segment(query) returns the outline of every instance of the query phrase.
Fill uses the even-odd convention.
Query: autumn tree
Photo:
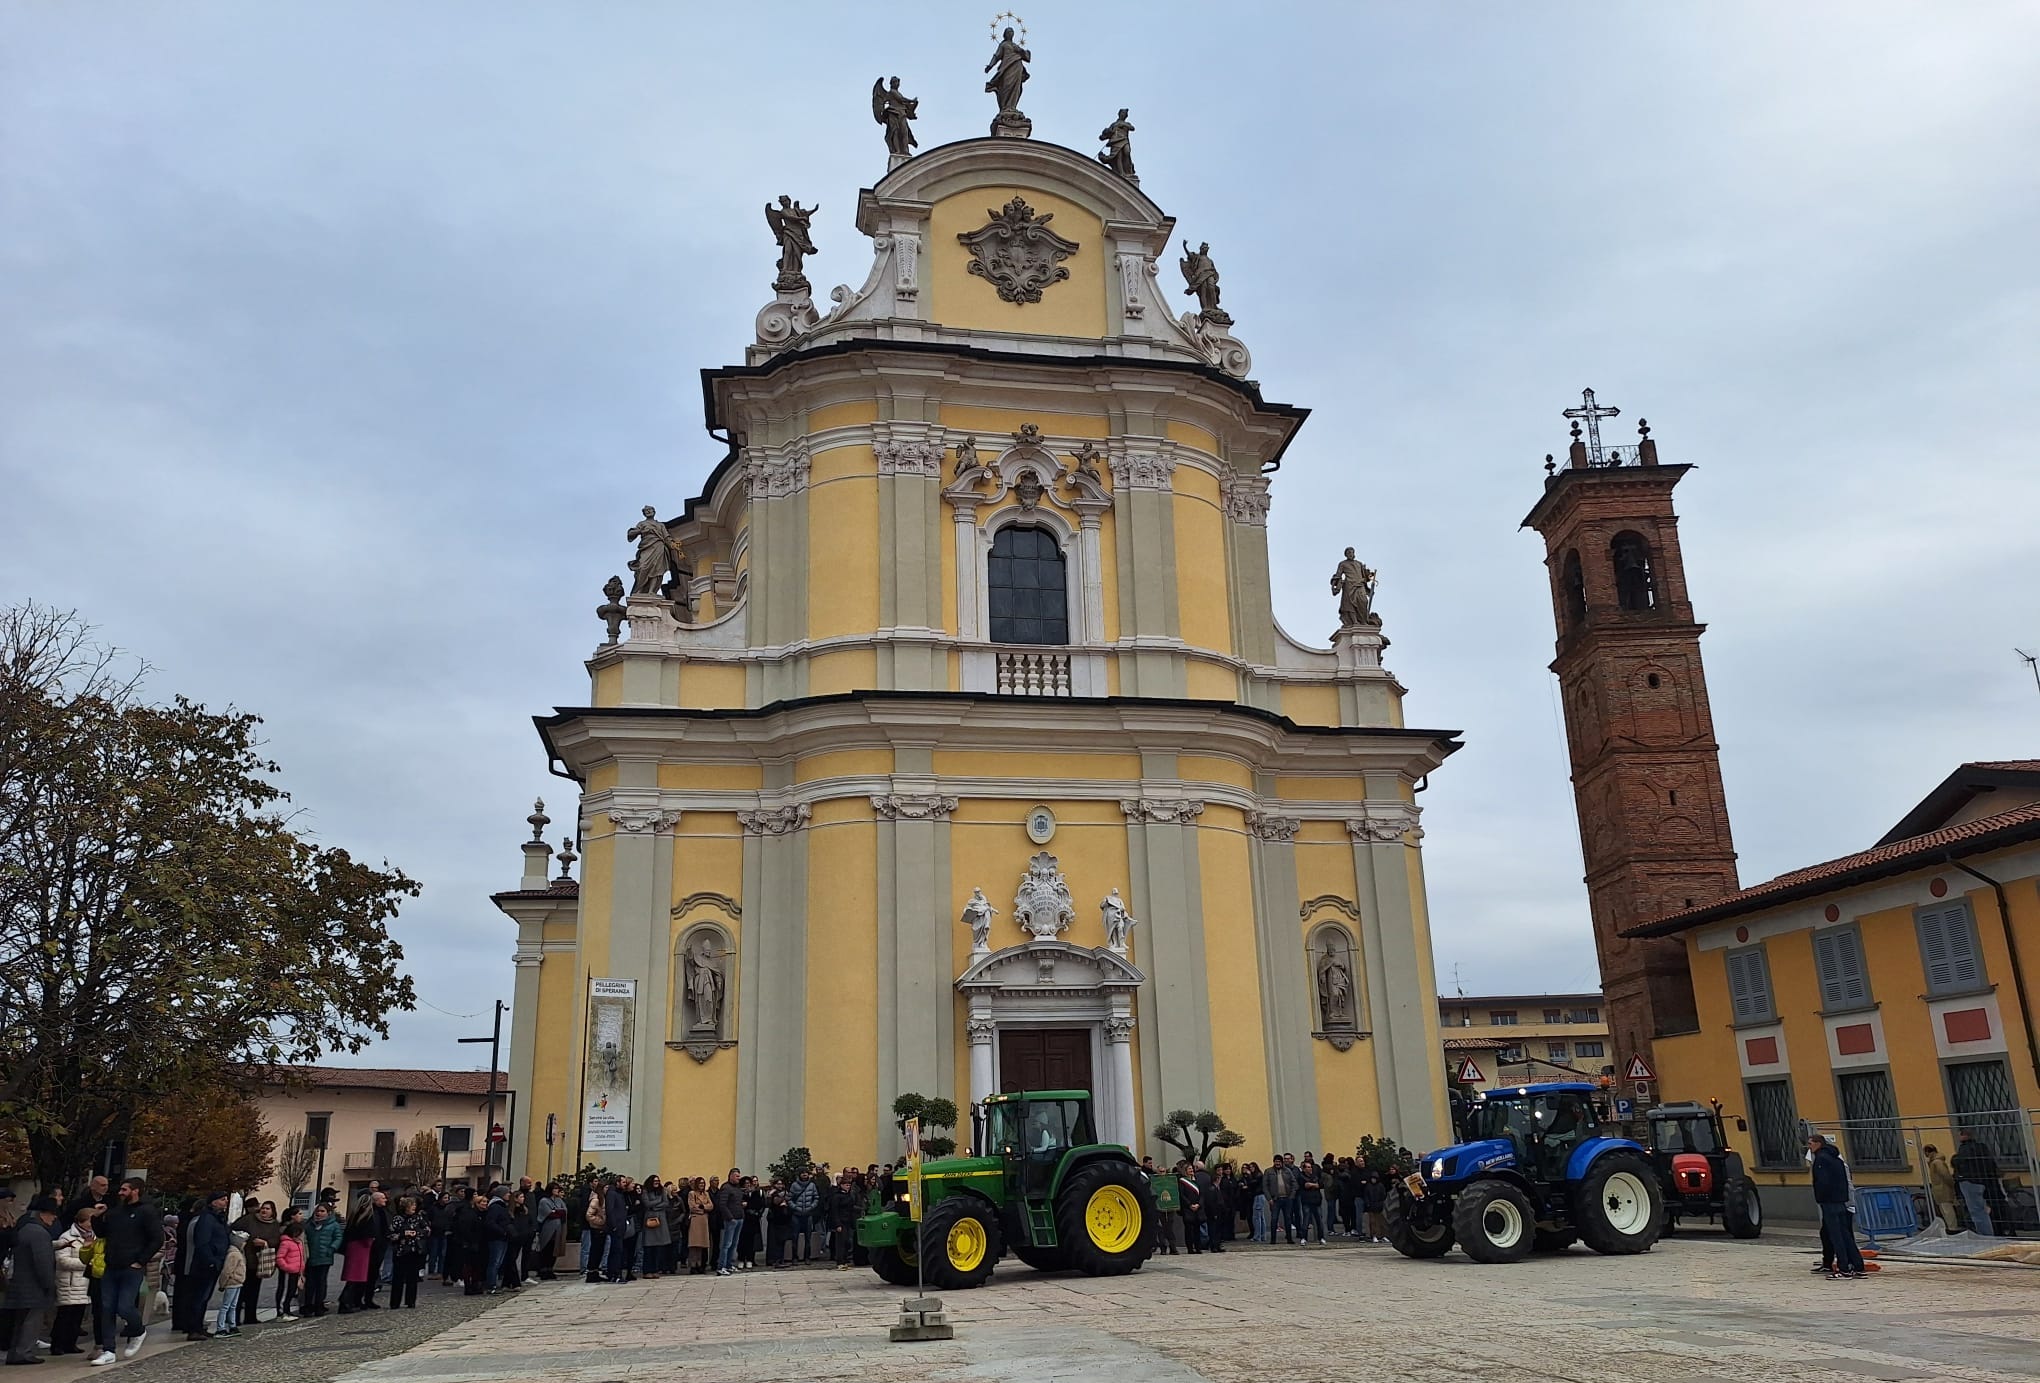
[[[372,867],[295,831],[259,738],[260,718],[230,708],[217,713],[182,697],[155,705],[140,692],[144,670],[96,643],[78,616],[29,605],[0,611],[0,1126],[17,1131],[43,1184],[74,1185],[137,1114],[187,1092],[245,1083],[251,1072],[357,1051],[388,1034],[387,1013],[413,1007],[413,989],[386,925],[417,885],[398,870]]]
[[[287,1195],[294,1201],[310,1184],[316,1172],[319,1150],[302,1131],[294,1131],[281,1139],[276,1158],[276,1175],[285,1187]]]
[[[401,1185],[419,1186],[439,1177],[442,1165],[441,1147],[437,1134],[426,1128],[417,1132],[397,1149],[392,1170]]]
[[[150,1185],[157,1195],[204,1195],[216,1191],[249,1191],[270,1180],[278,1144],[278,1136],[263,1123],[256,1100],[244,1089],[218,1084],[198,1086],[185,1093],[156,1101],[139,1111],[133,1119],[130,1162],[148,1170]]]

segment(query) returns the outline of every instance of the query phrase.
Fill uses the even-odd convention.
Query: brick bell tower
[[[1624,939],[1626,927],[1734,892],[1738,879],[1699,644],[1705,626],[1695,622],[1683,567],[1671,491],[1691,466],[1661,464],[1646,421],[1634,446],[1602,446],[1599,423],[1620,411],[1599,405],[1589,389],[1581,406],[1563,411],[1573,422],[1567,466],[1560,468],[1547,455],[1544,494],[1523,521],[1545,539],[1557,633],[1556,658],[1550,666],[1560,681],[1591,914],[1618,1076],[1635,1053],[1649,1056],[1653,1036],[1692,1030],[1698,1023],[1684,944],[1676,938]]]

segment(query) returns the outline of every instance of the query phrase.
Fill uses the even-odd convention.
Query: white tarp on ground
[[[1979,1235],[1967,1230],[1952,1234],[1946,1232],[1943,1221],[1936,1220],[1928,1229],[1910,1238],[1879,1243],[1880,1252],[1942,1257],[1968,1257],[1996,1261],[2007,1261],[2040,1264],[2040,1243]]]

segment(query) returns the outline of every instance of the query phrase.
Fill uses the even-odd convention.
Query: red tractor
[[[1692,1102],[1662,1104],[1646,1112],[1649,1126],[1648,1155],[1662,1183],[1666,1235],[1674,1232],[1684,1217],[1706,1216],[1710,1223],[1719,1222],[1733,1238],[1757,1238],[1762,1231],[1762,1206],[1757,1188],[1746,1174],[1741,1156],[1727,1145],[1721,1104],[1717,1101],[1708,1107]],[[1747,1130],[1746,1120],[1737,1118],[1739,1128]]]

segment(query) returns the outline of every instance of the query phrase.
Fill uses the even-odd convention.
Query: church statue
[[[992,59],[986,65],[984,71],[993,75],[985,85],[985,91],[995,94],[998,104],[997,123],[1016,124],[1026,120],[1018,108],[1023,88],[1029,76],[1025,63],[1031,60],[1031,53],[1015,41],[1013,27],[1006,27]]]
[[[1335,943],[1328,939],[1318,965],[1317,979],[1322,1025],[1327,1030],[1354,1027],[1356,1022],[1352,1007],[1353,994],[1351,973],[1338,952]]]
[[[1380,618],[1372,612],[1372,603],[1378,580],[1377,573],[1356,558],[1354,549],[1349,547],[1344,550],[1344,558],[1335,570],[1330,583],[1332,593],[1338,596],[1341,628],[1347,628],[1380,625]]]
[[[954,475],[960,478],[979,470],[981,465],[976,448],[974,434],[964,438],[955,445]]]
[[[1219,307],[1220,297],[1219,274],[1209,254],[1209,242],[1202,242],[1197,251],[1191,251],[1186,240],[1183,245],[1186,257],[1178,263],[1187,285],[1184,294],[1198,297],[1201,315],[1209,322],[1219,325],[1229,324],[1232,319]]]
[[[1098,465],[1101,456],[1093,443],[1087,440],[1082,445],[1073,458],[1075,474],[1083,476],[1095,483],[1102,485],[1103,481]]]
[[[637,552],[632,564],[634,576],[630,594],[634,596],[662,594],[668,578],[677,568],[678,542],[671,537],[669,527],[657,520],[655,507],[648,505],[642,508],[642,520],[627,530],[626,539],[637,543]]]
[[[1138,924],[1128,912],[1116,886],[1100,905],[1108,949],[1124,953],[1131,930]]]
[[[720,1032],[725,990],[725,981],[713,935],[704,930],[685,954],[684,981],[691,1014],[690,1031],[705,1032]]]
[[[812,287],[803,274],[804,257],[818,253],[810,235],[810,221],[818,207],[803,207],[791,197],[781,195],[778,207],[766,204],[765,213],[770,228],[780,248],[779,272],[773,286],[779,292],[806,292]]]
[[[980,888],[974,888],[971,897],[967,901],[960,920],[970,928],[973,941],[973,954],[989,952],[989,938],[992,918],[998,912],[989,902]]]
[[[627,614],[627,608],[624,604],[626,590],[620,577],[613,574],[603,587],[605,603],[596,609],[597,617],[604,620],[607,628],[607,643],[614,644],[618,642],[622,624]]]
[[[910,125],[917,117],[918,99],[904,97],[900,87],[900,77],[893,76],[888,90],[883,79],[875,81],[872,91],[872,110],[874,119],[884,127],[888,154],[894,161],[904,161],[918,142]]]
[[[1097,156],[1099,162],[1116,174],[1138,186],[1138,181],[1130,149],[1130,135],[1136,128],[1128,121],[1128,108],[1121,108],[1116,119],[1102,131],[1099,137],[1106,147]]]

